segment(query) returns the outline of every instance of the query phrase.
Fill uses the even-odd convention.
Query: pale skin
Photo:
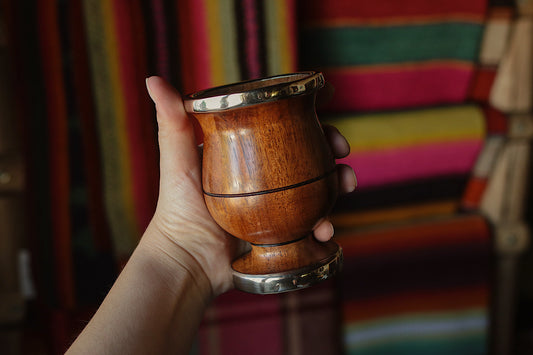
[[[246,245],[223,231],[210,216],[203,199],[201,184],[201,164],[192,124],[184,110],[181,95],[160,77],[151,77],[147,79],[148,91],[156,107],[159,131],[158,135],[160,151],[160,186],[158,204],[152,220],[131,257],[96,313],[69,349],[66,354],[187,354],[189,350],[205,310],[213,298],[233,287],[230,262],[246,249]],[[325,133],[336,157],[343,157],[349,153],[348,143],[334,127],[324,127]],[[338,165],[341,192],[350,192],[356,188],[356,180],[352,169],[344,165]],[[313,232],[318,241],[328,241],[333,235],[333,226],[325,219],[318,223]]]

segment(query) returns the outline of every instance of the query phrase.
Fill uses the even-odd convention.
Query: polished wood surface
[[[317,263],[335,253],[338,248],[335,243],[318,243],[312,238],[303,238],[311,235],[312,229],[320,219],[328,214],[337,196],[338,182],[335,162],[314,109],[316,89],[307,94],[281,99],[276,101],[223,110],[216,112],[194,113],[202,128],[204,135],[203,166],[203,186],[205,199],[210,213],[220,226],[234,236],[254,244],[250,253],[234,262],[233,268],[241,273],[258,274],[280,272]]]

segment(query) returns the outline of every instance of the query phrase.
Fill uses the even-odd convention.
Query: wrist
[[[145,232],[135,252],[144,255],[157,274],[170,290],[178,292],[182,289],[184,284],[190,284],[197,289],[198,295],[204,300],[206,304],[210,302],[214,295],[210,279],[196,258],[190,252],[174,241],[163,234],[151,223]]]

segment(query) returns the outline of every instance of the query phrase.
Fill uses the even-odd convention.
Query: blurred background
[[[334,91],[333,97],[318,111],[321,121],[337,126],[352,146],[351,154],[339,162],[352,165],[360,184],[355,192],[339,198],[331,217],[346,258],[342,275],[308,290],[279,295],[259,296],[233,291],[217,298],[206,314],[191,353],[197,354],[533,354],[533,253],[528,239],[532,216],[530,190],[533,82],[533,1],[479,0],[327,0],[84,0],[28,1],[0,0],[0,350],[6,354],[62,354],[93,314],[136,245],[155,209],[158,189],[158,158],[155,110],[146,93],[144,79],[152,74],[164,77],[183,93],[232,82],[303,70],[320,70]]]

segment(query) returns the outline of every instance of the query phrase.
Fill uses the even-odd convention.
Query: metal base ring
[[[242,291],[255,294],[275,294],[303,289],[330,278],[337,274],[342,269],[343,257],[342,248],[339,248],[332,258],[321,264],[280,273],[254,275],[241,273],[233,270],[233,280],[236,288]]]

